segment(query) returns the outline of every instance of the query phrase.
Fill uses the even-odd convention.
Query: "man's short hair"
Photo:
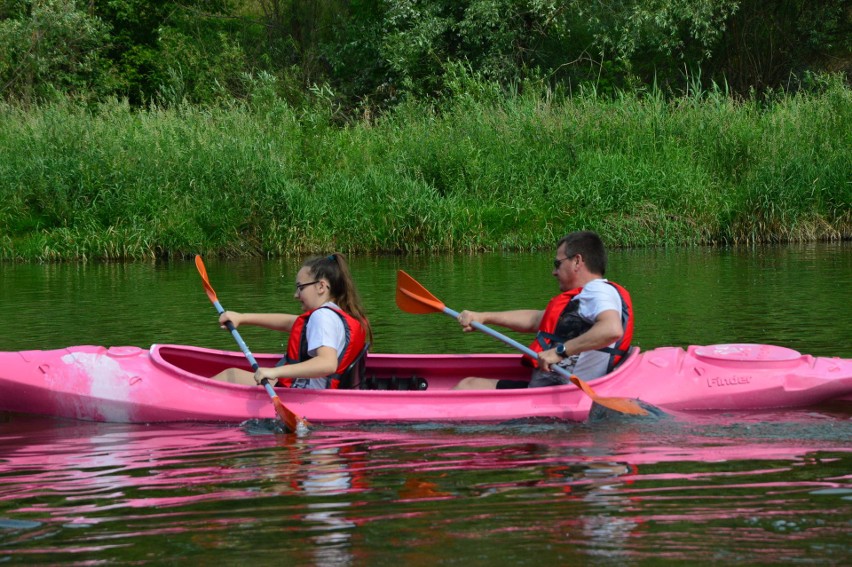
[[[587,267],[590,272],[601,276],[605,275],[607,264],[607,255],[605,247],[601,239],[598,234],[592,231],[577,231],[568,234],[561,239],[557,245],[558,250],[564,243],[565,247],[565,256],[570,257],[578,254],[582,255],[584,261]]]

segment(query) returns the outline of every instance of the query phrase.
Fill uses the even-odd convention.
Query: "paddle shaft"
[[[259,365],[247,345],[244,341],[236,328],[229,319],[225,324],[249,362],[253,371],[257,372]],[[260,381],[272,398],[276,397],[277,395],[265,377]],[[212,302],[219,315],[223,314],[225,311],[221,304],[216,300]]]
[[[528,347],[518,342],[511,338],[496,331],[485,325],[472,320],[470,326],[495,338],[513,347],[536,360],[537,358],[537,353]],[[557,365],[552,365],[550,369],[570,379],[571,375],[567,370]],[[442,311],[455,319],[458,319],[459,313],[445,306]]]
[[[290,410],[284,406],[267,379],[263,378],[261,382],[272,401],[276,413],[287,429],[298,434],[301,425],[303,431],[307,426],[307,422],[299,418]],[[220,317],[225,311],[219,302],[214,289],[210,285],[205,266],[199,254],[195,258],[196,267],[201,277],[207,295]],[[255,373],[259,370],[259,365],[233,324],[229,319],[226,323],[226,328],[230,331]]]

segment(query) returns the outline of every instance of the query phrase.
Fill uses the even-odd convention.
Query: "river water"
[[[654,420],[606,419],[586,423],[516,422],[486,426],[474,424],[367,425],[343,428],[317,427],[303,437],[272,434],[266,423],[142,425],[96,424],[0,413],[0,562],[15,564],[184,564],[406,565],[671,564],[789,564],[846,565],[852,558],[852,413],[846,404],[791,411],[727,413]],[[852,357],[852,243],[736,249],[613,250],[608,276],[631,289],[637,315],[635,343],[645,349],[663,345],[759,342],[783,345],[814,355]],[[232,337],[219,329],[192,262],[118,264],[0,265],[0,301],[6,317],[0,332],[2,350],[54,348],[76,344],[135,345],[172,342],[233,350]],[[395,270],[404,269],[453,309],[537,308],[557,291],[549,269],[553,253],[352,258],[353,269],[374,326],[376,352],[506,352],[503,345],[484,335],[463,333],[447,316],[402,314],[394,305]],[[220,262],[205,258],[211,282],[225,308],[247,311],[293,310],[292,287],[298,260]],[[255,352],[280,351],[282,338],[267,330],[243,328],[242,336]]]

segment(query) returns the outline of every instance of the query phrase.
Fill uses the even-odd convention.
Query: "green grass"
[[[734,244],[852,238],[852,183],[848,162],[852,147],[852,90],[836,79],[818,93],[777,95],[769,99],[738,101],[714,91],[668,102],[655,95],[625,95],[613,101],[588,94],[560,100],[529,88],[524,95],[497,99],[460,96],[439,109],[420,103],[407,103],[379,119],[334,126],[328,107],[296,109],[274,99],[258,107],[204,108],[188,106],[135,111],[116,101],[88,111],[70,103],[26,108],[0,106],[0,258],[10,260],[134,259],[195,254],[280,256],[336,249],[352,253],[517,250],[550,248],[562,234],[575,229],[597,229],[610,246]]]

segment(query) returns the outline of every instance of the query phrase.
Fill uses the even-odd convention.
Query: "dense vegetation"
[[[133,105],[194,103],[210,105],[248,97],[259,81],[289,103],[299,106],[317,85],[329,91],[343,112],[374,112],[408,97],[444,98],[458,65],[465,65],[476,75],[510,89],[531,80],[570,92],[589,86],[602,95],[655,84],[665,94],[683,94],[687,87],[723,85],[741,96],[771,88],[797,89],[812,71],[849,72],[852,61],[852,8],[846,0],[782,0],[770,2],[755,0],[477,0],[127,0],[0,0],[0,98],[28,103],[68,96],[85,101],[125,98]]]
[[[852,149],[852,91],[848,85],[852,10],[843,2],[724,0],[553,1],[549,0],[195,0],[152,2],[140,0],[0,0],[0,215],[0,259],[142,258],[208,252],[261,255],[295,254],[332,248],[360,252],[547,248],[568,229],[589,228],[601,231],[611,245],[699,244],[852,238],[852,188],[847,161]]]
[[[362,252],[546,248],[566,231],[585,227],[600,230],[612,245],[731,243],[850,237],[852,192],[848,163],[852,142],[852,91],[837,80],[818,95],[783,96],[777,101],[736,101],[717,91],[669,101],[654,96],[611,99],[591,95],[575,96],[555,103],[529,86],[523,95],[509,98],[477,81],[439,113],[425,104],[407,103],[377,119],[340,128],[329,125],[333,104],[298,110],[274,97],[261,104],[205,109],[191,105],[134,112],[125,105],[110,102],[92,112],[61,102],[26,110],[5,107],[0,138],[0,171],[5,193],[0,209],[4,258],[107,258],[146,257],[204,250],[235,254],[287,254],[332,248]]]

